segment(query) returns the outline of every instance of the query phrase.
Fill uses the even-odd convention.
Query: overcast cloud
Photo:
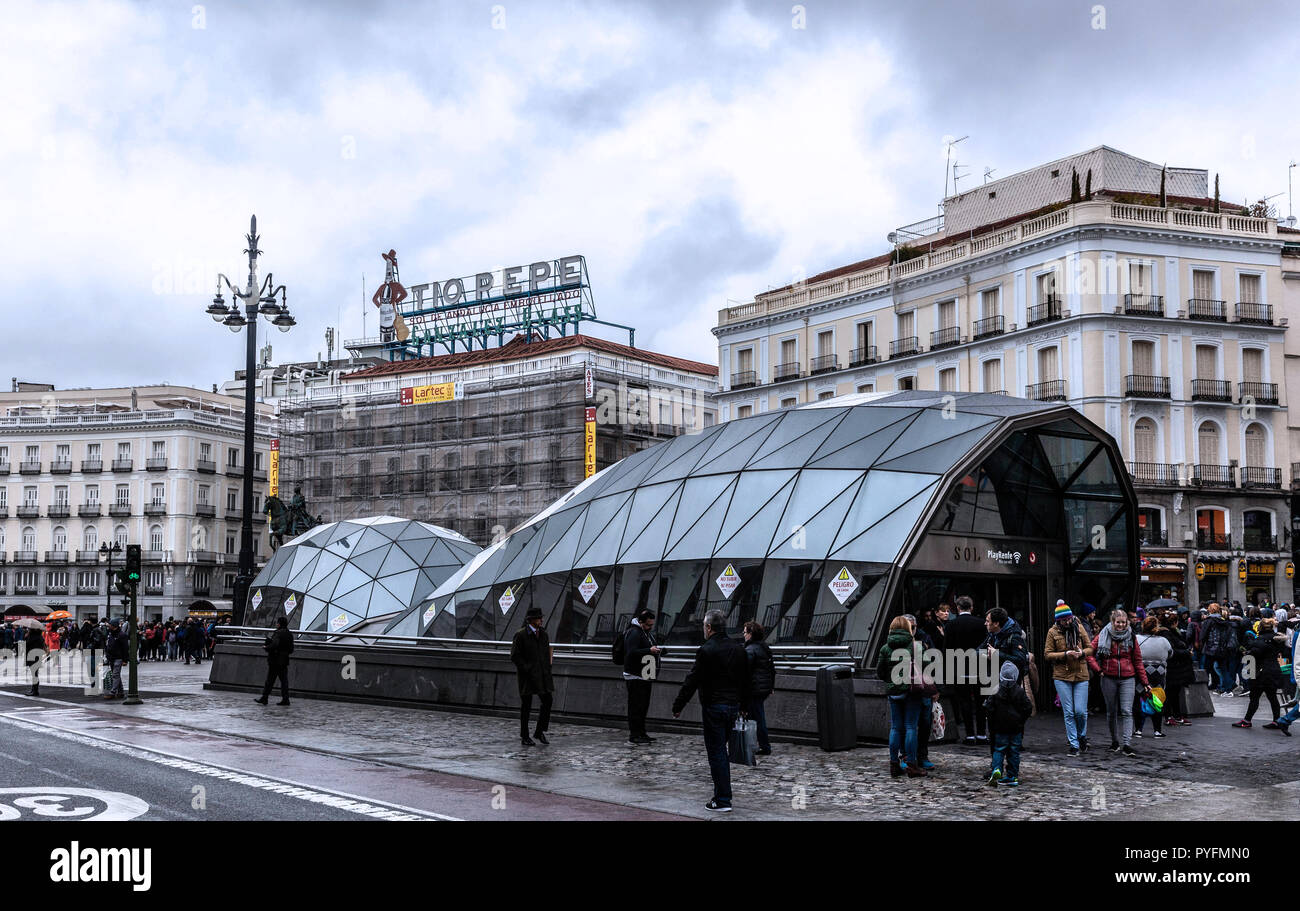
[[[257,213],[267,269],[286,285],[299,328],[271,339],[276,361],[315,358],[330,324],[346,339],[374,333],[377,319],[361,292],[383,274],[379,252],[396,247],[407,285],[576,253],[586,255],[601,318],[637,327],[638,346],[715,363],[717,308],[796,278],[882,252],[893,227],[933,215],[944,188],[943,138],[969,134],[956,153],[973,187],[987,165],[999,176],[1104,143],[1155,161],[1221,172],[1225,200],[1284,193],[1273,201],[1286,214],[1287,163],[1300,157],[1295,95],[1300,30],[1292,3],[1122,2],[1000,2],[803,3],[804,29],[790,2],[574,3],[527,2],[365,3],[8,3],[0,35],[0,216],[8,331],[0,341],[6,375],[68,387],[169,381],[205,387],[231,377],[244,342],[204,316],[218,270],[238,279],[249,214]]]

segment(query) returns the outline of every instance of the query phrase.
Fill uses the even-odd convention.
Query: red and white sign
[[[840,571],[828,582],[828,587],[841,605],[858,589],[859,584],[848,568],[842,566]]]
[[[715,581],[718,587],[725,597],[729,599],[740,583],[740,578],[733,566],[729,563],[725,568],[722,573]]]
[[[1037,556],[1036,552],[1031,551],[1029,555],[1029,562],[1032,566],[1037,563]]]
[[[592,575],[590,571],[579,585],[578,590],[585,604],[589,603],[592,596],[597,592],[599,587]]]
[[[589,365],[585,371],[585,397],[589,400],[594,398],[594,371]]]

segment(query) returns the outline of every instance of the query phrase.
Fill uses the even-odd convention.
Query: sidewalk
[[[1252,731],[1228,726],[1244,712],[1246,699],[1215,697],[1217,717],[1195,719],[1193,726],[1171,728],[1164,739],[1135,738],[1136,759],[1109,754],[1105,716],[1090,716],[1092,751],[1078,760],[1067,757],[1060,715],[1035,716],[1028,727],[1019,790],[984,785],[989,760],[987,747],[935,746],[930,752],[939,772],[924,780],[889,779],[887,750],[879,746],[827,754],[816,747],[778,743],[757,768],[732,767],[737,819],[1093,819],[1097,818],[1300,819],[1300,776],[1295,759],[1300,740],[1258,727],[1267,720],[1267,703]],[[141,664],[140,691],[168,694],[135,707],[93,699],[96,708],[161,722],[404,767],[467,775],[488,781],[698,817],[712,816],[702,809],[712,791],[701,736],[655,733],[656,744],[639,747],[626,743],[626,731],[565,723],[553,726],[550,747],[520,748],[516,720],[459,713],[298,699],[289,708],[257,706],[250,694],[202,690],[210,665]],[[81,692],[49,688],[48,696],[82,702]]]

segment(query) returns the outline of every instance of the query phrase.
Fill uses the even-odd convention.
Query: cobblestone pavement
[[[1300,818],[1300,783],[1294,758],[1300,740],[1260,729],[1269,711],[1264,707],[1253,730],[1235,730],[1228,725],[1244,711],[1245,699],[1215,697],[1217,717],[1194,719],[1193,726],[1171,728],[1166,738],[1134,738],[1135,759],[1109,753],[1105,716],[1090,717],[1092,751],[1080,759],[1068,758],[1059,714],[1036,717],[1029,723],[1019,789],[986,786],[988,747],[932,746],[931,759],[940,768],[927,779],[889,778],[887,750],[878,746],[828,754],[815,746],[780,743],[754,768],[732,766],[736,811],[726,819],[907,819]],[[553,724],[550,747],[520,748],[515,719],[452,712],[298,699],[289,708],[257,706],[249,694],[201,690],[209,665],[144,664],[140,669],[141,690],[173,693],[132,708],[108,701],[97,707],[169,723],[412,768],[432,769],[486,780],[699,817],[712,790],[701,735],[657,732],[653,746],[628,745],[625,730],[573,724]]]

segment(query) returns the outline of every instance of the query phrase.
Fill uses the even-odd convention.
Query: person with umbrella
[[[33,618],[25,618],[14,624],[18,627],[27,629],[25,641],[25,663],[28,668],[32,683],[29,695],[39,696],[39,669],[47,654],[44,635],[44,626],[40,621]]]

